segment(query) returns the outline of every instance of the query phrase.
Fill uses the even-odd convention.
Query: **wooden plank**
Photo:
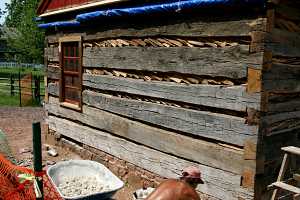
[[[47,57],[48,61],[53,62],[59,62],[59,47],[56,47],[53,46],[45,48],[45,57]]]
[[[127,78],[104,76],[106,75],[95,75],[83,74],[83,85],[86,86],[97,89],[119,92],[124,92],[132,94],[153,97],[167,100],[171,100],[200,105],[246,112],[247,108],[250,108],[260,110],[260,94],[247,94],[245,85],[239,86],[235,86],[207,85],[202,84],[196,85],[189,85],[155,81],[147,82],[146,81]]]
[[[294,193],[299,194],[300,192],[300,188],[294,186],[281,182],[276,182],[272,184],[274,186],[278,188],[280,188]]]
[[[281,113],[270,115],[265,116],[261,118],[263,123],[267,124],[265,125],[270,125],[274,123],[279,122],[290,119],[296,119],[300,118],[300,111],[294,111],[290,112],[287,112]]]
[[[252,32],[254,41],[252,41],[256,49],[260,49],[262,51],[271,51],[273,56],[295,57],[300,57],[300,34],[295,32],[290,32],[285,30],[277,29],[279,28],[274,28],[271,33],[257,31],[257,32]],[[252,49],[251,52],[254,52],[254,49]]]
[[[47,73],[46,75],[48,78],[49,79],[59,80],[61,76],[61,69],[58,67],[53,67],[49,66],[45,69],[47,70],[46,74]]]
[[[281,150],[286,152],[289,153],[294,154],[300,156],[300,148],[292,146],[290,146],[286,147],[280,148],[283,149]]]
[[[175,130],[184,132],[203,137],[205,137],[240,146],[244,146],[245,140],[251,139],[256,137],[258,130],[258,126],[250,126],[245,123],[246,119],[223,114],[201,111],[197,111],[189,109],[179,108],[158,104],[145,102],[110,96],[106,96],[101,94],[90,91],[84,91],[83,95],[84,103],[91,106],[137,120],[143,121]]]
[[[248,77],[247,88],[247,92],[251,94],[252,93],[257,93],[262,91],[262,71],[259,69],[254,69],[249,67],[248,70]]]
[[[293,97],[293,93],[284,93],[280,94],[271,94],[273,95],[269,96],[268,109],[267,108],[268,113],[274,113],[287,112],[296,111],[300,110],[300,94],[294,94],[294,96]],[[276,81],[275,79],[274,81]]]
[[[131,37],[137,37],[135,38],[143,37],[166,36],[189,37],[193,36],[196,37],[237,37],[250,36],[251,30],[264,31],[264,25],[261,19],[256,16],[244,16],[242,20],[240,15],[237,17],[232,15],[222,16],[210,16],[209,20],[207,15],[202,15],[182,15],[179,17],[175,16],[171,18],[162,19],[164,18],[148,20],[145,24],[145,20],[137,18],[127,22],[105,24],[105,26],[98,26],[94,29],[86,28],[83,27],[79,30],[77,30],[77,34],[83,36],[83,40],[96,40],[108,38]],[[59,33],[55,35],[48,35],[47,38],[48,42],[53,43],[57,43],[58,39],[61,35]],[[74,32],[69,34],[64,34],[65,36],[74,35]]]
[[[263,58],[262,53],[253,54],[249,54],[249,45],[237,45],[237,46],[218,48],[203,48],[175,47],[171,48],[163,47],[130,47],[114,48],[88,47],[84,49],[83,56],[83,67],[97,67],[115,69],[139,70],[148,71],[173,72],[200,75],[205,75],[217,77],[242,78],[247,77],[247,66],[253,66],[257,68],[261,68]]]
[[[276,63],[273,63],[271,68],[267,71],[263,73],[263,84],[264,90],[268,91],[269,92],[276,92],[291,93],[300,92],[300,65],[292,65]]]
[[[244,163],[243,160],[243,151],[240,149],[234,149],[225,147],[216,143],[208,142],[198,139],[196,139],[173,132],[168,131],[157,128],[134,121],[94,108],[83,106],[83,110],[82,113],[60,107],[59,104],[58,99],[51,97],[48,104],[45,106],[49,113],[55,115],[73,120],[79,121],[84,124],[103,130],[128,139],[166,153],[174,155],[205,164],[205,165],[223,169],[223,170],[238,174],[242,173]]]
[[[242,188],[240,184],[241,175],[237,175],[204,165],[189,161],[170,155],[161,152],[142,145],[140,145],[112,135],[105,132],[89,128],[85,126],[59,118],[51,116],[50,115],[48,120],[50,129],[56,131],[56,132],[108,153],[114,156],[127,161],[149,171],[168,178],[176,178],[180,175],[183,168],[187,166],[196,166],[200,168],[205,184],[197,186],[197,190],[201,192],[212,196],[219,199],[228,200],[237,199],[239,198],[248,200],[249,199],[253,199],[253,191],[248,189]]]
[[[49,83],[48,86],[48,90],[47,88],[48,94],[49,94],[53,96],[59,96],[59,84],[57,83]]]

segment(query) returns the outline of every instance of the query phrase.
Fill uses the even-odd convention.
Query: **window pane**
[[[70,86],[79,88],[80,84],[79,77],[75,76],[66,75],[64,76],[65,78],[65,86]]]
[[[68,88],[66,86],[65,91],[65,99],[79,102],[80,100],[80,91],[76,89]]]
[[[68,52],[68,47],[65,46],[64,48],[65,52],[64,51],[64,56],[68,56],[69,50]]]

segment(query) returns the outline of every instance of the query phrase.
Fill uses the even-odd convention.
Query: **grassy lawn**
[[[44,69],[27,68],[4,68],[0,67],[0,77],[9,77],[11,73],[12,74],[15,76],[18,76],[20,70],[21,74],[27,74],[31,72],[33,76],[43,76],[44,74]]]
[[[42,95],[45,91],[44,87],[43,78],[44,73],[43,69],[23,68],[22,69],[14,68],[1,68],[0,66],[0,106],[19,106],[18,82],[18,74],[20,69],[21,75],[26,74],[32,72],[33,76],[40,76],[40,81],[41,79],[40,86],[40,91]],[[14,84],[15,88],[15,95],[13,96],[10,95],[10,75],[13,75],[15,82]],[[28,105],[23,105],[26,106],[38,106],[37,102],[32,101],[34,102],[29,102]]]
[[[11,96],[9,95],[11,94],[8,94],[0,92],[0,106],[19,106],[19,95]]]

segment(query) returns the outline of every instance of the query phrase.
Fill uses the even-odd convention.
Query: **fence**
[[[44,84],[44,80],[43,76],[34,76],[30,73],[26,75],[21,75],[21,73],[17,74],[11,74],[10,77],[4,78],[0,78],[0,93],[5,95],[8,96],[19,98],[19,104],[20,106],[29,105],[33,103],[38,104],[40,105],[45,93]]]
[[[44,67],[44,65],[43,64],[39,64],[25,63],[9,62],[0,62],[0,69],[1,67],[6,68],[12,68],[19,67],[32,68],[36,68],[40,69]]]

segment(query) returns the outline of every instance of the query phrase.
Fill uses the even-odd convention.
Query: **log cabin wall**
[[[259,200],[262,191],[257,187],[264,179],[259,178],[266,170],[264,153],[268,150],[268,141],[263,134],[269,117],[275,116],[276,112],[266,112],[266,106],[277,108],[277,104],[262,103],[266,98],[266,89],[272,82],[268,80],[268,73],[274,73],[265,69],[270,57],[264,48],[264,34],[269,33],[270,14],[263,16],[226,17],[208,19],[202,16],[196,16],[163,21],[124,23],[117,25],[110,25],[92,30],[88,27],[75,31],[66,31],[48,32],[45,58],[47,67],[48,101],[45,107],[48,112],[49,129],[103,151],[161,176],[171,178],[178,177],[183,167],[190,165],[199,166],[206,184],[198,186],[197,190],[211,199],[254,199],[254,194]],[[58,45],[59,37],[81,35],[83,39],[83,71],[82,112],[62,107],[59,102],[59,82],[60,74]],[[275,67],[271,70],[282,70]],[[289,115],[290,109],[285,113]],[[278,131],[272,129],[271,133]]]
[[[257,195],[262,199],[270,199],[270,192],[267,193],[266,186],[275,181],[278,175],[283,156],[283,152],[281,151],[281,147],[288,146],[299,146],[300,120],[300,15],[300,4],[296,1],[292,1],[282,0],[273,5],[268,11],[268,24],[266,33],[260,33],[256,35],[253,47],[257,51],[264,51],[264,64],[262,69],[259,73],[263,75],[260,77],[261,85],[260,90],[262,94],[260,129],[258,141],[258,147],[257,160],[260,160],[261,173],[258,173],[256,183]],[[264,45],[257,45],[257,42]]]

